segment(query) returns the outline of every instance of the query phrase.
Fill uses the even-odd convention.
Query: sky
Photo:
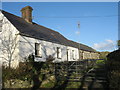
[[[118,3],[116,2],[3,2],[2,5],[2,9],[8,12],[16,15],[21,17],[21,11],[20,13],[21,8],[22,8],[29,5],[30,6],[33,8],[33,21],[39,24],[52,29],[60,33],[68,39],[71,40],[87,45],[97,50],[98,51],[112,51],[116,49],[117,49],[117,47],[116,43],[118,39]],[[77,25],[80,24],[79,26]]]

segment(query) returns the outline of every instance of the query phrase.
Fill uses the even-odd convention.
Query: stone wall
[[[80,59],[99,59],[100,54],[96,52],[85,51],[83,50],[79,50],[80,54]]]

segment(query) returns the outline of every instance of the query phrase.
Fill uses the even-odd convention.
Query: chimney
[[[32,24],[32,9],[33,11],[32,7],[28,6],[25,7],[21,9],[22,14],[22,18],[26,20],[27,22]]]

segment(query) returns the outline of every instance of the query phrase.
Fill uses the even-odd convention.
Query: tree
[[[11,62],[15,59],[13,57],[15,53],[18,43],[17,39],[18,41],[18,35],[14,33],[16,32],[11,28],[13,27],[8,21],[3,18],[5,17],[2,17],[0,21],[1,28],[0,33],[0,46],[1,44],[0,49],[1,52],[0,53],[1,53],[0,58],[2,59],[2,63],[4,59],[6,63],[7,61],[7,65],[9,66],[10,69],[11,65]]]

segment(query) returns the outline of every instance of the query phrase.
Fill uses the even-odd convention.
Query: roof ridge
[[[21,32],[19,33],[23,33],[24,35],[28,35],[28,36],[33,38],[40,39],[40,40],[44,38],[46,41],[50,41],[56,43],[57,43],[68,46],[74,47],[79,49],[78,44],[82,45],[81,46],[80,49],[83,50],[92,51],[90,52],[94,52],[96,51],[92,48],[86,45],[73,41],[68,39],[58,32],[49,28],[46,27],[38,24],[34,22],[31,22],[34,24],[31,24],[25,21],[23,18],[10,13],[3,10],[2,11],[2,12],[7,19]],[[53,33],[54,35],[51,34]]]
[[[57,33],[60,33],[47,27],[41,25],[34,22],[32,22],[32,23],[45,28],[51,30],[49,31],[53,31]],[[15,15],[6,11],[0,9],[0,11],[2,11],[11,15],[15,16],[24,20],[25,21],[22,17]],[[29,23],[28,22],[28,24],[29,24]]]
[[[34,22],[32,22],[32,23],[37,25],[41,27],[43,27],[50,30],[51,31],[55,31],[53,32],[60,33],[56,31],[44,26],[36,23]]]
[[[22,17],[15,15],[6,11],[2,10],[1,11],[9,14],[15,16],[24,20]]]
[[[32,22],[34,26],[34,24],[35,24],[39,26],[50,30],[51,31],[56,32],[54,33],[59,33],[60,35],[60,33],[54,30],[44,26],[36,23],[34,22]],[[15,16],[24,20],[25,21],[22,17],[15,15],[6,11],[2,10],[0,10],[11,15]],[[31,23],[26,22],[29,24]],[[63,35],[62,36],[65,38]],[[66,39],[67,39],[67,38],[66,37]]]

